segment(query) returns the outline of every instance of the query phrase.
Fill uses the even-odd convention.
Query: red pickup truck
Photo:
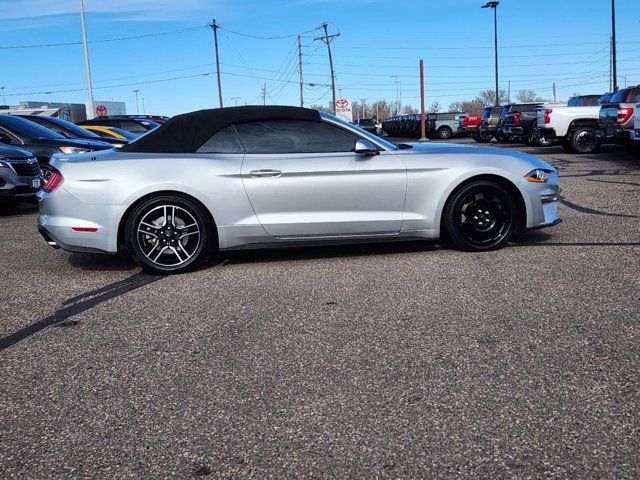
[[[465,115],[459,118],[459,124],[458,133],[463,134],[470,135],[474,135],[478,132],[482,119],[482,115]]]

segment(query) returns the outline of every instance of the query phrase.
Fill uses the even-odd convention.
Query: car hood
[[[505,157],[509,157],[530,164],[532,169],[538,168],[548,170],[555,171],[555,168],[546,162],[532,155],[523,152],[511,151],[495,147],[491,147],[449,143],[411,143],[413,148],[399,151],[403,154],[412,155],[425,155],[425,162],[430,154],[437,155],[456,155],[462,158],[466,155],[494,157],[498,156]]]
[[[34,157],[32,153],[24,149],[16,147],[4,146],[0,146],[0,158],[4,157],[7,158],[19,159],[20,158],[29,158]]]
[[[78,139],[77,138],[71,139],[66,139],[63,138],[59,139],[41,139],[33,140],[32,143],[37,144],[59,146],[69,146],[73,147],[86,148],[88,147],[94,150],[99,150],[112,149],[112,145],[108,143],[101,141]]]

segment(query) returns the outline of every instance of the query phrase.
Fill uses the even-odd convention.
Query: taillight
[[[61,173],[57,171],[53,171],[43,188],[44,192],[51,192],[61,185],[64,179]]]
[[[545,124],[547,124],[551,123],[550,114],[554,111],[551,109],[545,109],[545,121],[544,119]]]
[[[619,108],[617,114],[617,123],[620,124],[625,124],[632,116],[634,112],[634,108]]]
[[[514,121],[515,125],[519,125],[520,122],[521,112],[515,112],[514,117]]]

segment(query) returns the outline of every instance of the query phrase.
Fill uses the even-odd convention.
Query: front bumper
[[[530,230],[543,228],[557,225],[562,221],[559,217],[557,211],[560,189],[557,183],[558,177],[555,171],[550,177],[548,183],[534,183],[521,179],[519,186],[522,193],[523,191],[525,203],[527,208],[527,220],[525,230]]]

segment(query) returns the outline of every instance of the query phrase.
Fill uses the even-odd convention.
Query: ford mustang
[[[145,270],[161,274],[186,271],[223,250],[362,242],[444,238],[463,251],[485,251],[503,247],[516,232],[559,224],[557,213],[558,177],[555,168],[531,155],[491,148],[451,144],[395,145],[331,115],[314,110],[281,106],[249,106],[204,110],[176,116],[157,129],[116,151],[111,150],[75,155],[55,155],[51,161],[54,173],[38,195],[40,210],[38,229],[51,246],[75,252],[115,253],[124,247]]]

